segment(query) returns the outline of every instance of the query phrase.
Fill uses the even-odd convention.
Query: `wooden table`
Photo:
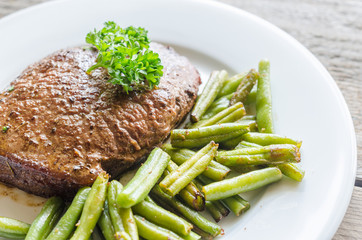
[[[310,50],[323,64],[328,70],[337,83],[343,94],[346,100],[353,119],[357,137],[358,153],[358,165],[357,176],[353,194],[348,210],[338,230],[333,239],[362,239],[362,1],[356,0],[280,0],[218,0],[220,1],[248,11],[265,19],[284,30],[294,37]],[[0,18],[21,9],[42,2],[47,0],[0,0]]]

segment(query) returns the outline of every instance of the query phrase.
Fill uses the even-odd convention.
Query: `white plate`
[[[27,66],[58,49],[83,44],[86,33],[96,27],[101,27],[106,20],[113,20],[123,26],[142,26],[149,30],[151,39],[172,45],[182,54],[186,55],[199,68],[204,81],[211,70],[225,68],[232,74],[256,67],[259,60],[266,57],[271,61],[271,71],[273,100],[273,110],[276,132],[285,135],[303,140],[302,153],[302,165],[306,172],[305,180],[299,184],[286,179],[263,190],[250,195],[252,207],[246,214],[238,218],[230,216],[221,222],[225,232],[223,239],[326,239],[332,238],[342,219],[349,203],[353,187],[356,167],[356,147],[354,129],[347,106],[334,81],[325,69],[313,55],[294,39],[276,27],[257,17],[241,10],[212,1],[192,0],[181,1],[159,0],[154,1],[142,0],[125,1],[115,0],[75,0],[49,2],[19,12],[0,20],[0,83],[3,88]],[[29,221],[35,217],[39,207],[30,207],[25,204],[35,200],[15,195],[20,201],[5,195],[0,200],[0,214]]]

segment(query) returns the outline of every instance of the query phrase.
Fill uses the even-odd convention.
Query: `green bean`
[[[250,209],[250,203],[242,198],[238,195],[236,195],[220,200],[237,216],[238,216],[243,213]]]
[[[193,209],[197,211],[203,211],[205,208],[205,201],[202,193],[201,193],[199,189],[197,189],[195,185],[191,182],[185,188],[180,191],[178,195],[184,202],[186,204]]]
[[[214,238],[211,234],[207,233],[196,227],[194,227],[193,231],[202,237],[201,238],[201,239],[210,240],[214,239]],[[223,235],[223,232],[220,234]]]
[[[304,178],[305,172],[305,171],[295,164],[293,163],[290,163],[286,164],[281,164],[277,166],[281,171],[284,175],[292,179],[300,182]],[[283,137],[273,134],[266,134],[258,133],[261,135],[266,135],[271,136],[272,141],[268,141],[268,137],[261,141],[256,137],[254,137],[248,136],[249,139],[253,139],[253,141],[258,140],[257,142],[262,143],[268,143],[272,142],[287,143],[294,144],[299,148],[301,143],[297,141]],[[234,149],[237,149],[247,147],[261,147],[261,145],[244,141],[243,141]],[[244,169],[239,166],[236,170],[240,172],[248,172],[252,170],[253,169]],[[251,167],[255,167],[257,166],[253,166]],[[266,139],[267,141],[264,140]]]
[[[108,190],[109,210],[113,225],[118,225],[114,226],[115,232],[120,236],[126,239],[138,240],[138,233],[136,224],[133,215],[132,208],[119,208],[116,203],[117,195],[121,192],[123,187],[121,183],[115,180],[110,183]]]
[[[62,199],[58,197],[50,197],[44,205],[41,211],[35,219],[31,225],[25,239],[28,240],[40,240],[45,239],[55,225],[57,220],[59,219],[62,212],[64,208],[64,203]]]
[[[305,171],[301,168],[295,164],[294,163],[290,163],[288,164],[284,164],[278,165],[278,167],[284,175],[290,178],[299,182],[301,182],[304,177],[305,173]]]
[[[196,233],[191,231],[188,235],[184,236],[183,237],[184,240],[200,240],[201,238],[201,236],[197,234]]]
[[[191,150],[187,149],[177,149],[173,148],[170,144],[163,144],[162,149],[168,153],[171,157],[174,162],[179,165],[183,164],[186,161],[193,155],[195,154],[195,152]],[[209,165],[206,169],[202,174],[203,175],[217,181],[224,179],[230,171],[231,170],[227,167],[222,165],[222,164],[215,162],[217,161],[212,160]]]
[[[239,119],[244,116],[246,112],[242,103],[238,103],[225,109],[212,117],[211,118],[204,121],[200,121],[194,124],[190,127],[188,128],[196,128],[214,125],[218,123],[222,123],[233,122]]]
[[[235,123],[225,123],[223,124],[215,125],[211,126],[203,127],[196,129],[176,129],[171,132],[171,143],[173,147],[193,148],[202,147],[212,141],[219,143],[242,135],[249,131],[249,126]]]
[[[132,239],[129,235],[125,230],[123,225],[123,221],[121,216],[118,210],[116,199],[118,194],[122,189],[122,185],[118,181],[114,180],[110,182],[108,189],[107,195],[108,205],[108,209],[112,222],[113,227],[116,235],[121,236],[126,239]]]
[[[206,201],[205,204],[207,210],[211,215],[216,222],[219,222],[222,218],[227,216],[230,212],[220,201]],[[199,189],[202,189],[203,185],[199,179],[194,179],[195,184],[196,184]],[[200,175],[198,178],[201,177]]]
[[[0,217],[0,237],[2,237],[12,239],[24,239],[30,227],[30,224],[17,220],[9,218],[4,217]]]
[[[242,118],[246,113],[245,108],[239,108],[227,116],[217,122],[216,124],[229,123],[236,122]]]
[[[218,99],[213,102],[202,117],[201,120],[206,120],[212,117],[223,110],[229,107],[231,97],[233,96],[233,93],[230,94],[225,96]]]
[[[145,198],[161,176],[165,169],[170,159],[170,156],[159,148],[155,148],[150,154],[147,159],[145,163],[139,168],[137,172],[133,178],[123,189],[118,195],[117,202],[119,206],[123,208],[127,208],[131,207],[145,199]]]
[[[257,85],[256,83],[250,92],[245,102],[245,105],[251,105],[256,103],[257,89]]]
[[[231,167],[232,170],[237,172],[240,173],[246,173],[257,170],[262,169],[266,167],[268,167],[268,165],[237,165],[239,166],[235,166]]]
[[[235,150],[238,149],[249,147],[260,147],[262,146],[258,144],[245,141],[241,141],[235,148]]]
[[[225,81],[224,85],[219,92],[217,96],[217,98],[220,98],[227,95],[232,94],[236,91],[241,82],[247,74],[247,72],[243,72],[245,73],[240,73],[233,76],[229,79]]]
[[[203,187],[202,191],[205,195],[205,199],[210,201],[215,200],[224,199],[231,196],[245,192],[257,189],[264,186],[277,181],[282,178],[282,174],[280,170],[275,167],[271,167],[251,172],[232,178],[209,184]]]
[[[215,237],[221,233],[221,227],[216,224],[212,222],[211,222],[198,213],[198,212],[191,209],[186,206],[179,201],[165,193],[164,193],[158,185],[157,185],[152,189],[151,194],[154,198],[156,201],[165,203],[170,207],[181,214],[192,223],[202,230],[203,231],[208,233]]]
[[[49,235],[49,234],[54,228],[61,217],[63,213],[64,208],[63,208],[60,210],[56,211],[48,226],[47,230],[44,235],[44,237],[45,237]],[[42,238],[44,239],[46,238]]]
[[[217,151],[218,145],[211,141],[210,143],[200,150],[194,155],[189,159],[181,165],[174,171],[173,171],[162,180],[159,185],[163,191],[172,196],[174,196],[178,193],[185,187],[195,178],[203,172],[215,156]]]
[[[164,228],[162,228],[154,224],[139,216],[135,215],[135,219],[140,236],[146,239],[151,240],[157,239],[158,240],[183,240],[183,238],[172,232]]]
[[[196,210],[197,211],[203,211],[205,207],[205,201],[203,195],[193,182],[190,182],[189,184],[178,193],[179,197],[190,207]],[[171,160],[170,160],[166,169],[164,173],[165,176],[169,175],[172,172],[177,170],[178,169],[178,165]]]
[[[265,133],[249,132],[251,133],[244,134],[242,137],[243,140],[252,143],[258,144],[263,146],[275,144],[291,144],[296,145],[299,149],[301,146],[302,142],[300,141],[289,138],[276,134],[269,133]]]
[[[207,201],[205,202],[206,208],[207,210],[215,221],[218,222],[224,217],[225,217],[231,212],[225,207],[224,207],[220,201]]]
[[[221,142],[221,146],[226,149],[232,149],[236,147],[242,140],[242,135],[238,136],[237,136],[225,141]],[[236,120],[235,124],[240,124],[248,127],[250,131],[256,131],[257,129],[256,121],[254,120],[243,120],[241,119],[237,121]]]
[[[249,72],[243,79],[240,83],[238,87],[230,101],[230,105],[233,105],[237,103],[238,102],[242,102],[243,104],[246,100],[250,92],[257,81],[259,77],[259,73],[253,69],[249,71]]]
[[[236,195],[220,200],[225,205],[237,216],[246,211],[250,208],[250,206],[249,202],[245,200],[238,195]],[[202,189],[203,185],[205,185],[213,183],[214,181],[203,176],[199,176],[197,180],[200,184],[200,188]]]
[[[227,77],[227,72],[224,70],[220,71],[214,71],[212,72],[208,81],[200,96],[198,98],[191,113],[191,121],[194,122],[198,122],[209,107],[216,98],[217,95],[221,87],[225,81]]]
[[[108,201],[106,200],[104,205],[104,209],[99,219],[97,224],[101,230],[102,233],[105,240],[116,240],[115,236],[115,232],[113,226],[110,215],[109,216],[108,205]]]
[[[148,195],[145,199],[144,201],[150,202],[151,203],[157,205],[153,199]]]
[[[258,82],[256,101],[256,106],[257,124],[260,132],[269,133],[273,133],[272,105],[271,99],[270,78],[270,64],[268,60],[263,60],[259,62],[259,70],[260,76]]]
[[[236,123],[244,125],[248,125],[250,129],[251,133],[252,132],[258,131],[257,124],[256,125],[256,120],[251,120],[243,119],[244,118],[240,119],[234,122]]]
[[[266,133],[273,133],[272,108],[271,100],[270,79],[270,66],[269,61],[265,60],[259,63],[259,72],[261,75],[258,84],[257,95],[256,99],[257,121],[258,126],[260,131]],[[282,166],[283,174],[297,181],[301,181],[304,176],[304,170],[300,169],[298,166],[294,165],[287,164]],[[301,143],[300,142],[296,144],[299,148]]]
[[[91,235],[93,230],[97,223],[99,218],[102,214],[103,208],[107,193],[107,187],[109,176],[104,173],[100,173],[97,178],[93,184],[84,205],[83,210],[79,222],[79,224],[75,231],[73,236],[72,236],[71,240],[88,240]]]
[[[258,147],[244,148],[228,151],[219,151],[215,160],[222,164],[230,167],[240,165],[249,165],[272,164],[282,164],[292,162],[300,162],[300,154],[299,150],[295,145],[287,144],[281,144],[277,145],[270,145],[262,147]]]
[[[137,226],[135,222],[134,216],[131,208],[119,208],[119,212],[123,222],[123,226],[126,232],[131,238],[133,240],[137,240],[139,239]]]
[[[75,228],[75,225],[79,219],[80,216],[84,206],[84,204],[90,191],[90,187],[84,187],[78,191],[71,204],[66,212],[59,221],[47,238],[49,240],[57,240],[68,239],[68,238],[72,233]]]
[[[193,227],[191,223],[188,222],[182,218],[173,213],[168,211],[161,207],[152,203],[146,201],[142,201],[142,202],[132,207],[133,211],[137,214],[145,218],[149,221],[159,226],[170,230],[182,236],[188,235]]]
[[[256,120],[256,116],[254,115],[246,115],[237,122],[241,122],[245,120]]]

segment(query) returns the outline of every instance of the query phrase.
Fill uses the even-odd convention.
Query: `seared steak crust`
[[[100,172],[105,171],[115,177],[146,155],[166,138],[173,127],[179,123],[190,110],[195,100],[200,82],[199,74],[186,58],[180,56],[172,49],[152,42],[151,48],[159,54],[165,71],[158,89],[145,92],[134,92],[127,95],[121,93],[119,89],[106,81],[107,76],[103,69],[97,69],[90,75],[86,75],[86,70],[95,63],[96,51],[83,48],[73,48],[59,51],[30,66],[12,83],[14,91],[4,91],[0,96],[0,126],[10,126],[7,131],[0,132],[0,181],[34,194],[47,197],[54,195],[71,197],[80,186],[91,185]]]

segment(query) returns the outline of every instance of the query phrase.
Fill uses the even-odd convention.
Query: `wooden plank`
[[[344,239],[353,240],[358,240],[362,239],[362,200],[362,188],[358,187],[354,187],[354,189],[351,201],[349,207],[341,224],[338,230],[333,239],[334,240],[346,240]]]

